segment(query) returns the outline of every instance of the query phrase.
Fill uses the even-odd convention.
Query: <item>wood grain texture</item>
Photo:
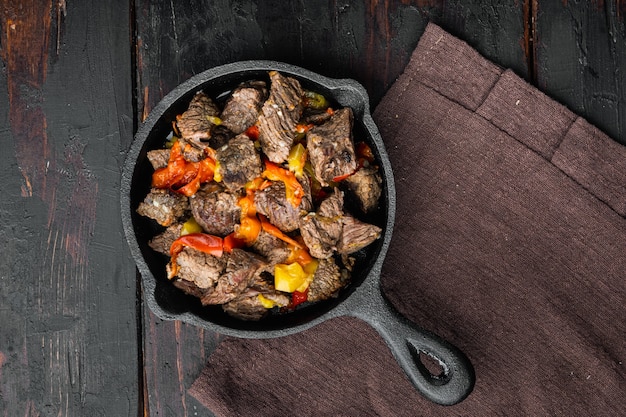
[[[214,66],[239,60],[256,59],[277,60],[304,67],[330,77],[349,77],[361,82],[369,92],[372,106],[376,105],[392,83],[402,72],[429,20],[435,21],[446,29],[463,36],[474,46],[503,65],[516,68],[521,75],[527,75],[527,62],[522,40],[524,35],[524,17],[521,3],[514,0],[479,4],[456,1],[378,1],[356,2],[331,0],[269,1],[231,0],[194,0],[187,2],[136,0],[137,62],[137,96],[138,121],[144,118],[160,99],[177,85],[190,77]],[[212,416],[210,411],[203,408],[187,391],[223,337],[179,322],[165,322],[155,317],[146,307],[143,316],[145,387],[145,416]]]
[[[556,2],[539,0],[537,6],[536,34],[537,42],[536,52],[537,80],[538,86],[550,95],[597,126],[614,139],[626,145],[626,62],[626,4],[619,1],[568,1]]]
[[[3,66],[0,81],[0,139],[2,143],[0,181],[0,240],[5,243],[0,270],[0,416],[25,416],[124,416],[137,414],[137,352],[134,267],[124,246],[118,204],[119,179],[124,153],[132,137],[131,67],[129,41],[129,9],[125,1],[107,5],[94,1],[72,3],[28,0],[0,2],[1,54]]]
[[[5,242],[0,263],[0,416],[93,415],[212,416],[186,392],[223,336],[175,322],[162,322],[144,308],[137,318],[135,269],[127,251],[118,212],[118,191],[121,166],[135,126],[165,94],[186,79],[213,66],[245,59],[279,59],[329,76],[354,78],[367,88],[374,108],[405,66],[429,20],[460,37],[497,64],[512,69],[626,145],[626,76],[626,3],[618,1],[468,0],[371,0],[360,2],[333,0],[189,0],[116,0],[112,2],[49,0],[0,1],[0,159],[0,242]]]

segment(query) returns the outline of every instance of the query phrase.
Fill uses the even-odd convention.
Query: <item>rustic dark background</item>
[[[162,322],[143,306],[136,271],[125,244],[118,208],[121,166],[137,126],[158,101],[180,82],[215,65],[246,59],[273,59],[299,65],[332,77],[352,77],[367,87],[374,108],[404,67],[429,20],[466,41],[495,63],[509,68],[596,125],[618,142],[626,144],[626,4],[619,1],[462,0],[404,0],[368,1],[306,0],[292,1],[212,0],[169,1],[127,0],[100,1],[0,0],[0,242],[4,242],[0,263],[0,416],[212,416],[186,392],[222,336],[176,322]]]

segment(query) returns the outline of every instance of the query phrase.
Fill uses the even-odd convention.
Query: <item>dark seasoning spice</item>
[[[364,142],[355,143],[353,137],[353,111],[348,107],[334,109],[324,96],[302,88],[298,80],[275,71],[269,71],[267,80],[252,80],[242,83],[220,101],[200,91],[192,98],[186,111],[177,116],[163,149],[149,151],[148,157],[154,169],[150,191],[136,212],[151,219],[166,229],[149,241],[150,247],[168,257],[167,276],[177,288],[200,299],[202,305],[219,304],[229,315],[245,320],[259,320],[270,312],[285,313],[304,303],[312,303],[333,297],[349,283],[356,253],[380,237],[381,228],[357,218],[378,209],[382,181],[371,150]]]

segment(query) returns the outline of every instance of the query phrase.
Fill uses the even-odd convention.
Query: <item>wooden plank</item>
[[[339,2],[335,0],[279,1],[226,0],[175,2],[160,0],[136,0],[137,60],[137,105],[139,118],[145,117],[160,99],[180,83],[192,76],[214,66],[239,60],[256,59],[278,60],[301,66],[331,77],[349,77],[361,82],[367,89],[374,107],[404,68],[429,19],[466,39],[485,54],[502,65],[513,67],[523,76],[528,75],[524,36],[525,25],[523,3],[512,0],[484,6],[458,1],[400,1]],[[186,393],[222,337],[181,323],[161,321],[145,308],[144,321],[145,415],[208,416],[213,415]]]
[[[529,41],[530,5],[533,0],[516,1],[512,0],[500,1],[488,1],[470,2],[461,0],[443,1],[442,8],[429,11],[429,17],[448,32],[464,40],[484,56],[500,66],[512,69],[520,76],[528,80],[532,80],[532,71],[529,70],[530,58],[532,58],[532,45]]]
[[[540,88],[559,101],[600,128],[615,140],[626,145],[626,74],[623,70],[626,66],[626,31],[625,26],[626,4],[618,1],[602,1],[582,2],[565,0],[560,2],[546,1],[537,1],[536,31],[537,47],[536,51],[537,81]]]
[[[137,389],[138,383],[135,269],[124,243],[119,215],[118,198],[121,164],[132,135],[132,89],[128,3],[122,0],[111,3],[24,0],[20,2],[1,0],[0,5],[0,53],[3,65],[0,81],[0,183],[0,240],[4,243],[0,266],[0,415],[7,416],[133,416],[137,415]]]

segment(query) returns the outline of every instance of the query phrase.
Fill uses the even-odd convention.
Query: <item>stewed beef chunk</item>
[[[246,134],[241,134],[230,140],[227,145],[225,145],[217,150],[217,159],[219,163],[223,185],[230,191],[236,191],[242,188],[248,182],[260,175],[262,171],[262,164],[260,156],[256,150],[252,141]]]
[[[366,213],[371,211],[378,206],[378,201],[382,192],[382,180],[376,169],[369,167],[365,167],[360,169],[352,175],[347,178],[342,182],[356,199],[361,210]]]
[[[304,123],[318,125],[323,123],[329,120],[331,116],[331,112],[324,110],[306,108],[303,112],[302,119]]]
[[[211,136],[211,130],[215,123],[212,120],[213,117],[217,117],[220,112],[218,107],[209,96],[202,92],[198,92],[192,99],[187,110],[182,114],[177,117],[176,124],[183,138],[195,140],[208,140]]]
[[[334,218],[343,215],[344,193],[337,188],[334,188],[332,193],[321,202],[317,211],[319,215],[330,218]]]
[[[274,182],[268,187],[255,193],[254,201],[258,212],[268,217],[269,221],[283,231],[288,232],[295,230],[299,227],[299,218],[309,210],[311,209],[310,204],[310,199],[304,197],[299,206],[295,207],[286,197],[285,184],[281,181]]]
[[[190,139],[184,138],[180,138],[174,146],[180,146],[181,148],[182,154],[185,159],[190,162],[198,162],[203,159],[207,157],[205,150],[208,146],[208,142],[203,142],[199,140]]]
[[[273,302],[276,306],[283,307],[288,305],[290,300],[288,296],[283,293],[276,291],[271,283],[265,280],[261,279],[260,275],[256,275],[255,279],[245,291],[229,302],[223,305],[223,310],[230,315],[245,320],[258,320],[266,315],[270,310],[261,304],[260,294],[267,300]]]
[[[263,306],[258,296],[258,292],[250,292],[246,291],[230,301],[222,305],[222,309],[229,315],[238,319],[248,321],[258,321],[268,314],[269,310]]]
[[[312,281],[309,287],[307,301],[314,302],[324,300],[336,295],[337,292],[346,285],[349,278],[346,274],[341,272],[333,258],[329,258],[320,260]]]
[[[222,124],[236,134],[242,133],[256,122],[261,108],[267,96],[267,90],[265,81],[250,81],[242,84],[234,90],[230,97],[225,104],[222,112],[220,116]]]
[[[256,240],[252,245],[252,249],[266,258],[268,262],[268,265],[271,269],[275,265],[286,261],[290,254],[290,250],[288,247],[287,243],[263,230],[260,230]]]
[[[160,168],[165,167],[168,163],[170,155],[170,149],[157,149],[153,150],[147,152],[147,156],[149,161],[154,169],[156,170]]]
[[[173,279],[175,278],[187,281],[193,284],[204,291],[210,290],[216,283],[227,267],[227,256],[218,257],[190,248],[186,247],[176,256],[177,269],[175,274],[170,265],[167,266],[168,278]]]
[[[322,259],[328,258],[332,256],[341,237],[343,225],[341,220],[343,215],[343,193],[336,188],[333,193],[322,202],[316,213],[311,213],[301,218],[299,223],[301,235],[312,256]]]
[[[182,227],[183,223],[176,223],[166,228],[162,233],[157,235],[149,241],[148,245],[155,251],[170,256],[170,248],[172,244],[176,239],[180,237]]]
[[[162,189],[152,188],[142,203],[140,203],[137,209],[137,213],[143,216],[151,218],[155,220],[162,226],[169,226],[185,215],[189,207],[188,198],[182,195],[173,193],[166,189]]]
[[[333,179],[353,173],[357,167],[354,145],[352,139],[352,132],[353,116],[351,108],[343,108],[334,112],[333,116],[326,123],[314,127],[307,132],[307,148],[314,171],[316,177],[323,186],[327,186]]]
[[[363,222],[349,215],[343,215],[342,222],[343,225],[341,238],[337,246],[337,250],[339,254],[348,254],[353,253],[367,246],[379,238],[382,230],[380,227]]]
[[[253,280],[256,275],[266,266],[266,262],[259,256],[241,249],[233,249],[231,253],[229,254],[225,271],[217,280],[217,284],[212,291],[208,292],[202,297],[201,301],[203,305],[214,304],[223,304],[232,300],[244,291]]]
[[[213,184],[209,186],[205,186],[189,199],[192,213],[197,223],[203,228],[206,233],[221,236],[225,236],[233,232],[235,224],[239,222],[241,210],[237,203],[237,197],[233,194],[225,191],[220,187]]]
[[[269,97],[263,105],[258,119],[259,133],[259,138],[263,151],[271,162],[281,163],[287,159],[295,137],[295,129],[302,113],[302,99],[303,91],[299,82],[295,78],[284,76],[274,70],[269,72],[271,83]]]
[[[202,288],[198,287],[194,282],[183,279],[174,279],[172,282],[174,286],[178,288],[187,294],[191,295],[195,297],[200,298],[210,289]]]
[[[230,129],[223,125],[214,126],[211,132],[211,137],[208,143],[211,148],[217,149],[227,144],[229,140],[236,136]]]

